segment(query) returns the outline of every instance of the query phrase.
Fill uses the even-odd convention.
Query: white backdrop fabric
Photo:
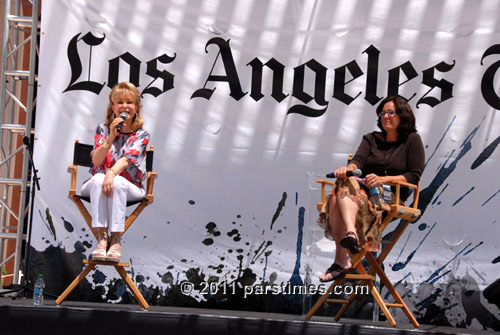
[[[481,290],[499,277],[498,166],[500,129],[496,91],[500,88],[495,66],[499,59],[500,26],[498,1],[367,1],[305,1],[281,0],[263,1],[111,0],[61,1],[43,1],[36,128],[35,163],[40,175],[41,191],[36,195],[32,244],[39,253],[53,246],[72,254],[83,243],[88,258],[95,243],[74,204],[67,197],[74,139],[91,144],[96,126],[104,120],[111,84],[121,81],[134,81],[143,93],[142,109],[155,151],[154,171],[158,172],[154,203],[145,210],[124,237],[123,259],[132,263],[133,273],[145,286],[165,289],[187,278],[190,270],[205,277],[230,282],[252,273],[253,282],[318,282],[317,277],[332,263],[334,247],[316,226],[315,203],[320,199],[310,175],[321,175],[345,164],[348,154],[355,152],[364,133],[376,130],[375,102],[393,92],[410,99],[426,151],[426,166],[422,179],[421,218],[410,226],[386,262],[386,271],[402,294],[412,295],[413,308],[441,288],[434,303],[445,309],[445,298],[456,299],[445,315],[452,325],[462,325],[472,306],[480,305],[498,320],[499,310],[479,296],[472,303],[450,288],[456,283],[463,290]],[[87,169],[79,169],[79,184],[89,176]],[[471,327],[488,324],[478,318],[466,324]],[[208,299],[195,290],[190,296],[199,301]],[[107,280],[118,275],[109,270]],[[259,80],[259,62],[264,65]]]

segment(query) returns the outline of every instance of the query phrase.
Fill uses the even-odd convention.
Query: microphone
[[[356,170],[348,171],[346,172],[346,176],[349,177],[353,176],[358,177],[360,177],[362,175],[362,171],[359,169],[354,169]],[[335,178],[334,173],[328,173],[330,174],[326,174],[326,178]]]
[[[124,112],[123,111],[120,115],[120,119],[121,117],[124,121],[120,122],[117,126],[117,130],[121,131],[120,130],[122,129],[123,125],[124,122],[127,118],[128,114]]]

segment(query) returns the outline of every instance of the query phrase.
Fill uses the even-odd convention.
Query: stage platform
[[[146,312],[137,305],[91,303],[68,301],[59,306],[55,304],[54,300],[46,299],[43,306],[32,306],[32,299],[20,298],[15,300],[4,296],[0,300],[0,331],[1,335],[21,334],[52,335],[63,334],[75,335],[84,334],[88,335],[161,334],[226,334],[230,335],[259,334],[309,334],[313,335],[360,334],[380,335],[389,334],[493,334],[494,332],[422,325],[416,330],[409,324],[400,323],[395,329],[391,327],[385,322],[374,322],[362,320],[344,319],[339,323],[334,322],[333,317],[314,317],[307,322],[302,315],[188,308],[153,306]]]

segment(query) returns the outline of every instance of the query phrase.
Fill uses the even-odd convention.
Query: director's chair
[[[78,166],[87,167],[91,167],[92,163],[90,154],[94,146],[87,144],[82,144],[76,139],[74,147],[73,165],[67,168],[71,175],[71,181],[68,197],[75,203],[84,219],[97,240],[96,232],[91,225],[92,218],[82,200],[90,203],[90,198],[77,195],[76,188]],[[86,266],[82,271],[56,300],[56,304],[61,304],[67,297],[96,265],[114,266],[135,297],[139,304],[144,309],[149,309],[149,306],[144,298],[128,274],[124,267],[130,267],[130,263],[105,261],[89,260],[86,259],[82,261]],[[154,148],[152,145],[146,155],[146,169],[147,173],[146,180],[146,195],[143,199],[135,201],[127,202],[127,207],[138,204],[130,216],[126,217],[124,232],[121,233],[122,236],[143,210],[147,206],[152,203],[154,198],[153,193],[154,182],[158,173],[152,171],[153,167]]]
[[[306,315],[305,319],[309,320],[325,302],[344,304],[335,316],[335,321],[338,321],[346,310],[357,297],[356,290],[346,299],[331,299],[330,295],[333,291],[334,287],[343,283],[349,279],[358,280],[360,285],[367,284],[372,296],[386,317],[391,326],[396,326],[396,322],[388,308],[393,307],[402,308],[408,318],[415,328],[419,328],[419,324],[405,303],[388,278],[381,266],[388,255],[406,229],[409,223],[417,219],[421,213],[418,207],[420,184],[416,185],[405,182],[396,182],[395,202],[390,206],[390,210],[385,211],[385,217],[382,222],[381,227],[382,233],[389,223],[395,219],[401,219],[400,223],[389,239],[381,242],[384,246],[376,259],[372,253],[362,248],[359,254],[353,255],[347,250],[351,259],[352,268],[356,269],[357,273],[348,273],[344,277],[336,279],[330,286],[325,294],[321,296],[312,308]],[[413,190],[414,200],[412,207],[402,205],[400,201],[400,190],[402,186]],[[394,303],[384,301],[375,284],[376,279],[375,275],[379,276],[380,280],[385,286],[396,302]],[[317,180],[321,185],[321,201],[316,205],[319,212],[326,203],[326,185],[335,185],[335,182],[323,180]],[[364,258],[370,266],[366,269],[362,264]]]

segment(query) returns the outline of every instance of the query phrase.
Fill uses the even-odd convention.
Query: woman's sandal
[[[120,262],[121,252],[120,235],[114,232],[111,236],[111,245],[108,251],[106,256],[106,260],[112,262]]]
[[[331,276],[327,279],[323,279],[319,278],[320,282],[330,282],[340,278],[344,276],[351,269],[346,269],[335,263],[333,263],[325,272],[324,276],[329,274]]]
[[[357,236],[354,232],[350,231],[348,231],[345,236],[340,242],[341,246],[347,249],[353,254],[358,254],[360,251],[360,249]]]
[[[98,244],[96,248],[92,253],[91,255],[93,260],[101,261],[105,261],[106,259],[106,251],[108,242],[107,241],[107,233],[98,233],[98,240],[99,238]],[[102,236],[99,234],[103,234]]]
[[[121,252],[110,248],[107,253],[106,256],[106,261],[115,262],[120,262]]]
[[[106,259],[106,249],[97,248],[97,249],[93,251],[91,255],[92,255],[92,260],[101,261],[105,261]]]

